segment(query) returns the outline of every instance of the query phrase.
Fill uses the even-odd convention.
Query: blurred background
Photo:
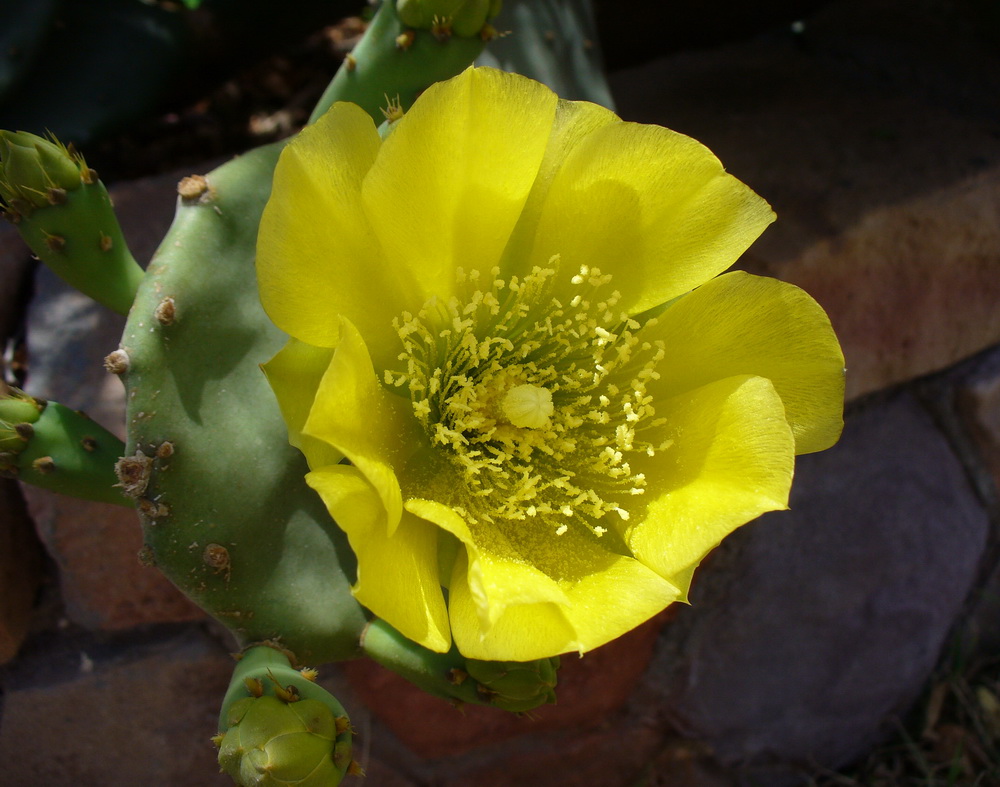
[[[608,76],[580,89],[609,92],[622,118],[668,126],[705,142],[732,172],[771,202],[779,217],[738,266],[801,285],[828,310],[848,357],[846,433],[834,450],[800,458],[790,511],[767,515],[726,540],[700,570],[690,607],[672,609],[628,636],[581,659],[565,658],[557,704],[520,719],[478,707],[459,712],[367,662],[325,668],[322,677],[352,713],[371,787],[545,786],[732,787],[739,785],[1000,785],[1000,4],[994,0],[771,0],[759,3],[676,0],[597,1],[593,28],[543,31],[554,57],[602,59]],[[231,669],[229,636],[135,557],[142,540],[132,511],[50,495],[3,479],[0,488],[0,778],[4,785],[226,785],[208,740]],[[204,0],[200,2],[0,0],[0,127],[55,134],[77,145],[111,188],[129,243],[140,262],[148,261],[171,219],[178,180],[301,127],[335,69],[363,31],[369,9],[356,0]],[[102,371],[101,358],[116,347],[123,323],[36,267],[13,228],[0,225],[0,336],[5,380],[78,408],[120,433],[124,403],[120,383]]]

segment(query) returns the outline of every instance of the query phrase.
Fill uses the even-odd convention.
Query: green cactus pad
[[[348,101],[358,104],[378,122],[382,120],[382,110],[390,100],[398,100],[403,109],[411,106],[417,95],[434,82],[450,78],[472,63],[486,45],[479,35],[468,38],[455,36],[445,41],[438,40],[429,30],[412,31],[399,19],[395,2],[389,1],[382,4],[361,41],[349,57],[347,65],[338,71],[310,117],[313,122],[335,101]]]
[[[235,631],[244,642],[279,638],[303,660],[316,663],[353,656],[365,616],[349,592],[355,566],[345,538],[303,479],[307,469],[300,454],[288,445],[284,423],[259,366],[281,347],[286,339],[264,316],[257,294],[253,264],[257,223],[270,189],[270,177],[280,146],[270,146],[247,154],[209,174],[205,191],[199,198],[181,199],[174,225],[148,269],[122,338],[122,378],[126,385],[129,469],[146,468],[145,484],[135,492],[147,545],[157,566],[188,595]]]
[[[22,236],[35,254],[63,280],[119,314],[127,314],[143,274],[128,249],[112,209],[110,199],[102,183],[97,181],[65,194],[65,202],[36,210],[17,224]]]

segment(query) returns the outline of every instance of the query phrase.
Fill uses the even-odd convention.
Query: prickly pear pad
[[[686,596],[693,569],[724,536],[762,512],[786,507],[795,454],[824,449],[836,441],[842,424],[843,356],[824,312],[810,297],[790,284],[726,271],[775,217],[766,202],[725,171],[717,158],[696,141],[666,129],[627,123],[596,105],[563,101],[532,80],[487,69],[472,69],[427,91],[383,142],[362,111],[340,104],[292,143],[281,157],[258,241],[258,280],[266,313],[295,340],[267,368],[294,443],[306,446],[310,483],[349,538],[359,564],[354,597],[409,638],[442,653],[455,641],[463,655],[475,659],[524,661],[599,647]],[[316,381],[307,387],[289,383],[290,353],[302,360],[294,379]],[[322,445],[351,464],[318,462]]]

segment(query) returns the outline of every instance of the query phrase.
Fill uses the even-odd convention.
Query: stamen
[[[393,323],[403,347],[400,368],[384,373],[386,385],[408,389],[415,416],[442,457],[456,469],[460,482],[441,492],[469,523],[540,519],[550,523],[557,536],[579,525],[600,538],[617,522],[628,521],[647,485],[644,475],[633,470],[629,456],[653,456],[671,445],[660,439],[655,446],[641,437],[646,429],[664,426],[665,420],[657,417],[646,385],[659,377],[656,367],[666,355],[662,342],[640,341],[642,326],[633,318],[616,310],[621,294],[605,290],[612,277],[585,265],[569,280],[575,291],[567,302],[552,296],[560,260],[555,256],[546,268],[535,267],[527,276],[502,279],[496,267],[485,278],[476,270],[457,272],[460,298],[429,301],[417,315],[405,313]]]

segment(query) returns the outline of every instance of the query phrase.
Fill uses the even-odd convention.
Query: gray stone
[[[620,113],[627,119],[661,124],[690,135],[710,146],[728,169],[772,203],[779,219],[744,256],[741,267],[803,286],[827,311],[846,351],[849,399],[950,366],[1000,340],[1000,138],[997,134],[1000,57],[978,30],[967,6],[932,0],[916,11],[906,0],[841,0],[806,19],[800,33],[788,29],[719,48],[688,51],[612,75],[611,83]]]
[[[1000,499],[1000,424],[1000,345],[978,358],[973,371],[958,383],[956,405],[961,422],[975,446],[975,452],[983,470],[991,477],[993,486],[991,491],[994,502]]]
[[[955,441],[963,446],[971,475],[977,482],[995,523],[989,548],[989,558],[963,630],[966,645],[971,651],[989,659],[1000,653],[1000,345],[945,376],[945,415],[950,412]]]
[[[705,564],[695,582],[694,603],[663,631],[661,648],[648,676],[649,688],[679,729],[707,743],[724,763],[773,776],[815,764],[836,768],[853,760],[879,739],[889,718],[905,711],[921,690],[968,595],[983,553],[989,521],[966,481],[962,467],[925,411],[906,393],[887,401],[872,404],[849,419],[841,442],[827,452],[800,458],[790,511],[768,515],[731,537]]]
[[[217,643],[193,629],[148,642],[119,643],[117,649],[96,639],[57,640],[26,651],[5,681],[5,699],[0,734],[0,760],[3,764],[3,784],[9,787],[64,784],[79,787],[105,787],[109,785],[185,785],[189,787],[223,787],[232,781],[219,774],[210,737],[216,733],[218,711],[233,665]]]

